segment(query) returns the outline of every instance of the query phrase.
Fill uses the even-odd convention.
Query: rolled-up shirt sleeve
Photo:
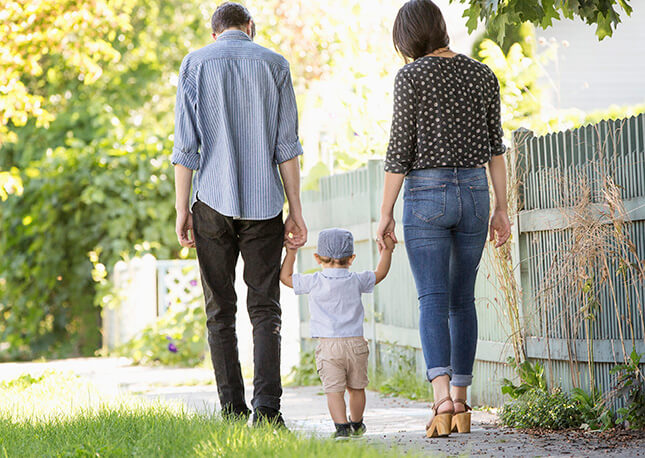
[[[280,164],[304,153],[298,137],[298,116],[296,99],[291,77],[290,71],[287,67],[283,81],[279,88],[280,92],[278,112],[278,123],[275,154],[275,161]]]
[[[491,100],[487,110],[487,121],[488,133],[491,151],[492,156],[494,156],[505,154],[506,148],[503,142],[503,131],[501,119],[501,111],[500,88],[498,79],[491,69],[490,73],[492,78],[492,91]]]
[[[416,97],[414,88],[412,84],[405,74],[400,70],[396,75],[393,96],[393,111],[389,142],[386,155],[385,166],[384,168],[386,172],[405,174],[411,170],[416,153],[417,134],[416,129]]]
[[[199,152],[200,142],[196,119],[196,89],[195,84],[187,68],[186,59],[182,63],[179,74],[178,83],[175,112],[175,120],[174,143],[171,161],[173,165],[179,164],[193,170],[199,170],[200,156]]]

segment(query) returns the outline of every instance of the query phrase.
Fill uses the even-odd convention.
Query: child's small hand
[[[383,241],[385,245],[385,250],[388,251],[392,252],[393,251],[395,247],[395,243],[393,239],[390,235],[390,233],[386,233],[383,238]]]
[[[299,248],[295,246],[288,241],[287,240],[284,244],[285,249],[286,247],[287,252],[294,253],[294,254],[297,253],[298,249]]]

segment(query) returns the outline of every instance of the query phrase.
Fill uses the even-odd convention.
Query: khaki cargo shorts
[[[369,382],[367,372],[369,350],[367,340],[363,337],[343,337],[339,338],[319,338],[319,342],[315,350],[316,366],[323,385],[324,393],[339,392],[344,392],[346,388],[361,389],[366,388]]]

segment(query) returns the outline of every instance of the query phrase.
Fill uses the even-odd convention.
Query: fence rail
[[[513,133],[514,149],[509,162],[516,163],[519,176],[518,214],[514,223],[510,252],[512,275],[519,288],[521,298],[517,306],[523,334],[523,350],[527,358],[544,362],[551,381],[568,389],[578,385],[589,388],[588,365],[592,365],[596,385],[607,393],[613,384],[608,370],[633,349],[645,354],[645,337],[640,326],[633,325],[642,321],[643,284],[619,285],[611,300],[606,290],[596,292],[601,305],[592,322],[593,347],[582,335],[583,323],[576,322],[575,304],[557,300],[548,307],[538,306],[538,298],[554,261],[554,254],[570,246],[573,226],[571,200],[581,191],[576,179],[582,176],[588,183],[591,203],[587,208],[591,217],[609,223],[609,209],[603,197],[603,182],[609,177],[615,180],[625,212],[623,220],[626,233],[634,244],[636,261],[641,263],[645,255],[645,115],[624,120],[608,121],[574,130],[541,136],[522,129]],[[318,232],[325,228],[338,226],[351,230],[355,236],[356,270],[374,269],[378,254],[374,241],[383,186],[382,161],[370,160],[365,167],[348,173],[321,178],[319,190],[303,193],[303,207],[310,231],[309,242],[298,254],[298,267],[301,272],[317,269],[313,256]],[[476,305],[478,316],[478,346],[470,397],[475,404],[500,405],[503,401],[499,385],[503,378],[515,378],[505,360],[515,354],[512,343],[512,328],[500,280],[495,276],[497,258],[489,245],[485,250],[476,285]],[[386,349],[393,345],[414,349],[417,371],[421,377],[424,371],[418,329],[418,305],[415,288],[403,244],[395,249],[390,276],[369,295],[363,296],[366,312],[365,331],[371,346],[371,369],[388,371]],[[306,350],[312,346],[307,324],[309,314],[306,298],[300,297],[301,347]],[[400,198],[395,207],[395,219],[401,221],[402,203]],[[397,239],[404,240],[400,222],[396,229]],[[611,302],[615,307],[603,306]]]

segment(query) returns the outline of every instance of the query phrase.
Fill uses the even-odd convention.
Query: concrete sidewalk
[[[473,425],[471,434],[454,434],[444,439],[427,439],[423,432],[430,412],[427,404],[394,397],[383,397],[374,392],[368,392],[365,420],[368,430],[364,440],[383,446],[395,446],[408,451],[442,456],[467,455],[506,457],[534,456],[627,457],[645,456],[645,434],[584,432],[578,431],[533,435],[497,427],[495,412],[473,411]],[[46,370],[67,371],[89,378],[104,391],[111,393],[125,392],[139,395],[152,400],[160,399],[183,402],[188,408],[203,412],[212,412],[218,409],[217,392],[211,371],[206,369],[180,369],[131,366],[127,358],[89,358],[55,361],[44,363],[16,363],[0,364],[0,380],[8,380],[24,373],[39,374]],[[286,387],[281,407],[289,429],[328,438],[333,432],[333,425],[328,415],[325,398],[319,387]],[[252,398],[250,381],[247,385],[247,402]]]

